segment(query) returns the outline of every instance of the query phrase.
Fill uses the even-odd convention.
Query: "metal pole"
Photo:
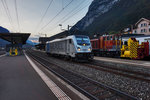
[[[68,24],[68,28],[67,31],[68,29],[68,33],[70,36],[69,26]]]
[[[68,25],[68,30],[67,28],[69,35],[71,35],[70,31],[70,27],[73,27]]]

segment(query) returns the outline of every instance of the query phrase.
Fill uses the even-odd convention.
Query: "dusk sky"
[[[93,0],[2,0],[0,2],[0,26],[4,27],[11,31],[11,32],[15,32],[32,33],[32,36],[35,36],[40,34],[38,33],[47,34],[47,36],[51,36],[60,32],[61,32],[61,28],[60,28],[59,24],[62,24],[62,29],[67,29],[67,25],[68,25],[72,26],[82,18],[84,17],[88,10],[89,5],[90,5]],[[46,12],[47,9],[47,14]]]

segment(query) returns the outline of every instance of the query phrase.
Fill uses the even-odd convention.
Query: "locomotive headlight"
[[[87,49],[89,50],[87,51],[91,51],[91,47]]]
[[[81,51],[80,47],[77,47],[77,50],[80,51]]]

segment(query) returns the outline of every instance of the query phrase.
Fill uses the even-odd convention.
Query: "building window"
[[[141,24],[141,27],[143,27],[143,24]]]
[[[145,34],[147,31],[145,28],[144,30]]]
[[[136,29],[135,32],[136,33],[137,33]]]
[[[148,24],[144,23],[144,26],[147,27],[147,25]]]
[[[141,33],[143,33],[143,29],[141,29]]]
[[[111,35],[110,40],[113,40],[113,37]]]

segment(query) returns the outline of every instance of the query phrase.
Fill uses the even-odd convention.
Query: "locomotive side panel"
[[[59,41],[58,44],[59,44],[59,48],[56,48],[60,51],[58,53],[63,55],[67,55],[66,52],[66,48],[67,48],[66,44],[66,40],[62,40],[64,41]]]
[[[46,53],[50,53],[50,43],[46,43],[46,49],[45,47]]]
[[[68,39],[66,45],[67,43],[67,55],[71,57],[75,57],[75,53],[76,53],[74,41],[73,39]]]

